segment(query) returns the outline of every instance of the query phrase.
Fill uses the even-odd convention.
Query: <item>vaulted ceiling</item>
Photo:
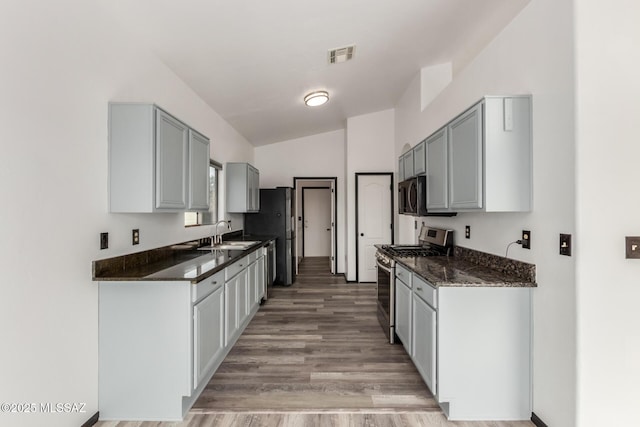
[[[256,146],[343,128],[348,117],[392,108],[422,67],[451,62],[455,72],[463,67],[526,6],[529,0],[326,0],[319,1],[291,0],[99,0],[105,8],[127,27],[219,114]],[[355,55],[351,61],[329,65],[328,50],[355,44]],[[303,96],[314,90],[328,90],[331,100],[323,106],[312,108],[303,105]]]

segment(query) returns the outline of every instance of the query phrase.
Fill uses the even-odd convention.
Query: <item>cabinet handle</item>
[[[417,287],[418,292],[419,291],[422,291],[422,287]]]
[[[238,265],[241,267],[243,267],[243,264]]]
[[[212,284],[215,284],[213,285],[217,284],[217,281],[213,281]]]

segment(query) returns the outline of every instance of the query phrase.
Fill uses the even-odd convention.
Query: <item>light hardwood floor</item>
[[[296,283],[289,288],[275,287],[271,297],[258,312],[194,405],[187,418],[182,423],[132,422],[99,422],[99,427],[204,426],[394,426],[531,427],[531,422],[448,422],[401,345],[389,345],[376,317],[375,284],[346,284],[342,277],[330,275],[328,258],[307,258],[302,262]]]

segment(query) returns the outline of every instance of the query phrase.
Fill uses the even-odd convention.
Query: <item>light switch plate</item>
[[[101,250],[109,248],[108,247],[108,233],[106,232],[102,232],[104,233],[100,233],[100,248]]]
[[[470,239],[470,227],[471,226],[467,225],[465,227],[465,237],[466,239]]]
[[[625,238],[626,258],[629,259],[640,259],[640,236],[626,236]]]
[[[572,248],[571,235],[569,234],[560,234],[559,245],[560,246],[559,251],[560,255],[571,256],[572,252]]]
[[[133,229],[132,232],[132,245],[138,245],[140,241],[140,236],[139,229]]]

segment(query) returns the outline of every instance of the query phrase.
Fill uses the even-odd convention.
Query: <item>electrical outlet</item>
[[[626,236],[625,238],[626,258],[629,259],[640,259],[640,236]]]
[[[139,229],[133,229],[132,232],[132,245],[138,245],[140,241],[140,236]]]
[[[572,252],[571,235],[569,234],[560,234],[559,245],[559,251],[560,255],[571,256]]]
[[[470,227],[471,226],[467,225],[465,227],[465,237],[466,239],[470,239]]]
[[[523,230],[522,233],[522,248],[525,249],[530,249],[531,247],[531,232],[528,230]]]
[[[108,247],[108,233],[106,232],[102,232],[104,233],[100,233],[100,248],[101,250],[109,248]]]

